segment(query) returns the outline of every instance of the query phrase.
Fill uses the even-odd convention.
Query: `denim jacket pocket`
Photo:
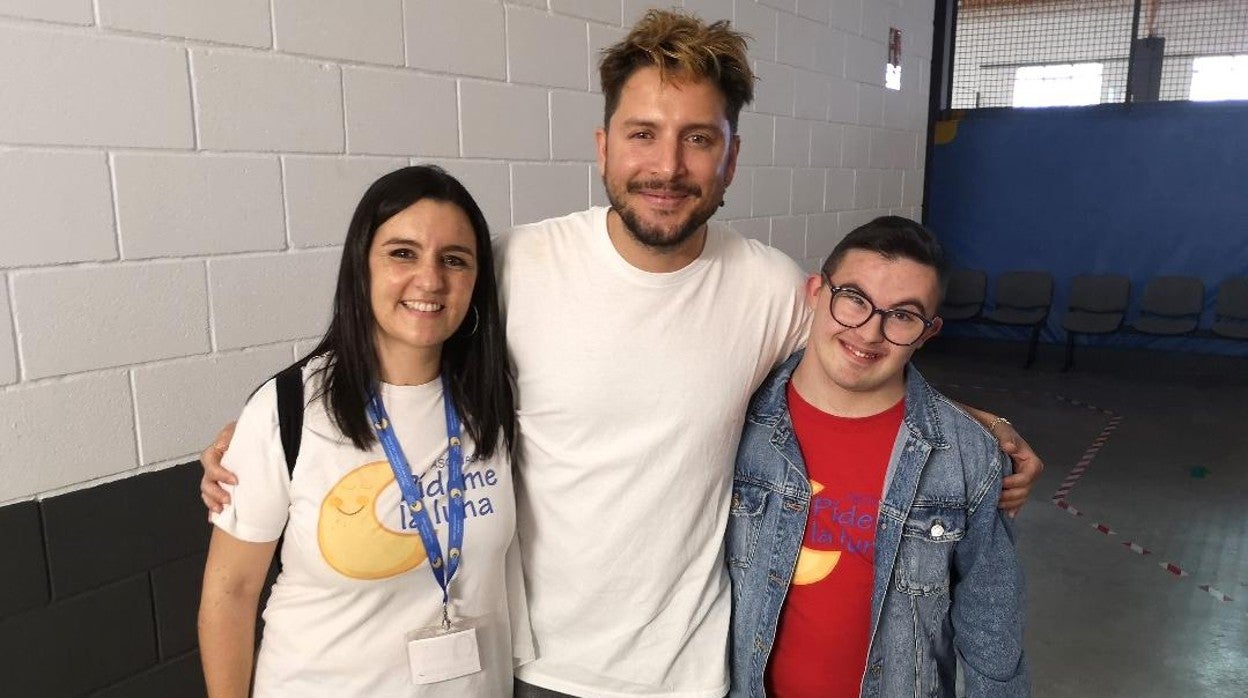
[[[898,590],[916,596],[924,596],[948,593],[953,550],[955,545],[965,534],[967,515],[965,505],[944,503],[932,504],[917,502],[912,508],[904,526],[896,574]]]
[[[730,565],[747,569],[753,561],[758,544],[764,516],[764,509],[769,490],[762,486],[748,481],[734,480],[733,486],[727,537],[727,547]]]

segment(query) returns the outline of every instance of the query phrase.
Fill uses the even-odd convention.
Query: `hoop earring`
[[[470,305],[470,309],[472,310],[473,318],[473,322],[472,329],[465,335],[470,337],[475,335],[479,327],[479,313],[475,305]]]

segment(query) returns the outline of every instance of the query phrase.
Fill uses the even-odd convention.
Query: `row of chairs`
[[[1075,340],[1078,335],[1100,335],[1114,333],[1124,329],[1152,335],[1175,336],[1204,336],[1248,340],[1248,277],[1232,278],[1219,286],[1214,303],[1214,319],[1208,330],[1199,330],[1199,323],[1204,307],[1204,284],[1200,279],[1188,276],[1159,276],[1148,281],[1140,300],[1138,316],[1124,326],[1130,295],[1130,281],[1126,276],[1083,274],[1072,279],[1067,307],[1060,325],[1066,333],[1066,356],[1063,371],[1073,366]],[[995,291],[995,307],[984,312],[988,276],[982,270],[958,269],[953,272],[940,314],[946,321],[985,321],[1003,325],[1031,327],[1025,368],[1034,362],[1039,335],[1049,316],[1055,282],[1049,272],[1037,271],[1006,272],[999,277]]]

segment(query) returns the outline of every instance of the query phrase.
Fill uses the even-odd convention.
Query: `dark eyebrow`
[[[654,129],[660,128],[658,122],[643,118],[631,118],[623,121],[622,125],[626,127],[642,127]],[[681,129],[682,133],[696,130],[706,130],[718,132],[719,129],[717,125],[712,123],[694,123],[684,125]]]
[[[623,121],[621,125],[625,127],[634,127],[657,128],[657,122],[651,120],[638,118],[631,118]]]
[[[398,237],[387,240],[380,244],[384,246],[390,246],[399,245],[417,247],[423,247],[423,245],[417,241],[405,238]]]

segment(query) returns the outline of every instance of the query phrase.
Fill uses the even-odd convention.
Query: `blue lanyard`
[[[447,388],[448,379],[443,376],[443,398],[448,446],[447,467],[448,471],[449,529],[447,555],[444,559],[439,540],[416,483],[416,479],[398,441],[379,394],[375,390],[370,396],[367,412],[413,518],[425,548],[432,572],[443,593],[443,626],[449,627],[449,586],[458,569],[461,557],[465,517],[463,458],[461,442],[461,425],[452,396]]]

